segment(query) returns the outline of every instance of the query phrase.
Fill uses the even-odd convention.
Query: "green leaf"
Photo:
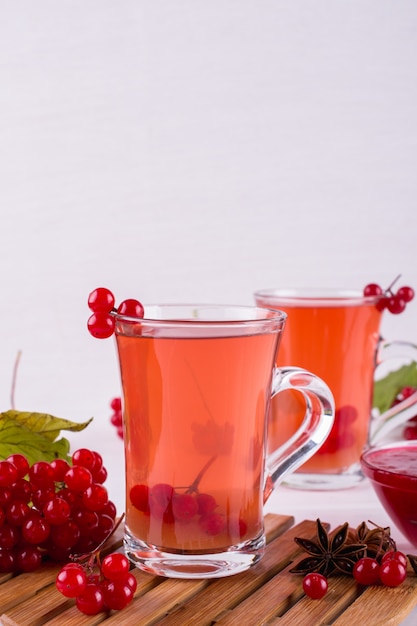
[[[402,389],[407,386],[416,387],[417,389],[417,362],[413,362],[403,366],[397,370],[391,372],[383,378],[375,382],[374,387],[373,406],[383,413],[391,407],[395,398]]]
[[[47,440],[54,441],[59,434],[61,430],[64,430],[76,432],[84,430],[92,420],[92,418],[86,422],[82,423],[77,423],[47,414],[34,412],[29,412],[10,410],[4,413],[0,413],[0,420],[5,416],[28,429],[29,431],[42,434]]]
[[[42,413],[24,412],[12,410],[0,413],[0,459],[15,453],[20,453],[25,455],[31,464],[39,460],[51,461],[55,458],[69,459],[70,444],[66,438],[62,437],[58,439],[61,430],[74,431],[80,431],[87,427],[92,420],[82,423],[77,423]]]

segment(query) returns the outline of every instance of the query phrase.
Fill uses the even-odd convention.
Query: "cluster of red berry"
[[[112,411],[110,419],[111,424],[116,428],[117,435],[122,439],[124,439],[123,425],[122,408],[122,403],[120,397],[114,397],[110,403],[110,407]]]
[[[114,333],[115,325],[114,313],[121,315],[136,318],[143,318],[144,312],[143,305],[138,301],[134,299],[129,299],[125,300],[115,309],[115,298],[113,294],[109,289],[100,287],[95,289],[89,294],[88,301],[88,306],[93,313],[89,318],[87,323],[87,327],[91,335],[96,338],[102,339],[110,337]]]
[[[405,309],[407,304],[413,300],[415,294],[413,289],[409,286],[402,286],[394,293],[391,289],[398,278],[396,278],[390,286],[385,290],[379,285],[375,283],[371,283],[365,286],[362,294],[366,297],[373,297],[377,298],[377,305],[378,310],[382,311],[386,309],[393,314],[397,314],[402,313]]]
[[[137,581],[134,575],[130,571],[130,563],[126,556],[119,552],[115,552],[104,557],[100,562],[99,554],[94,554],[86,564],[74,562],[67,564],[61,569],[56,578],[56,587],[65,597],[74,598],[77,608],[86,615],[95,615],[104,610],[120,610],[126,607],[132,600],[137,587]]]
[[[209,494],[201,492],[190,492],[192,488],[185,492],[179,492],[171,485],[164,483],[159,483],[150,488],[144,484],[135,484],[130,491],[130,500],[133,506],[143,513],[169,524],[178,523],[187,523],[194,519],[198,520],[199,529],[208,535],[214,536],[224,532],[226,525],[226,517],[220,513],[216,511],[218,505],[215,498]],[[236,530],[241,538],[247,533],[247,523],[240,518],[236,523]],[[234,526],[229,520],[229,527]]]
[[[108,497],[108,492],[104,485],[107,475],[101,456],[96,452],[81,448],[72,454],[72,465],[60,458],[50,462],[40,461],[30,464],[24,455],[14,454],[0,462],[0,572],[28,572],[36,570],[46,556],[55,561],[67,561],[71,554],[84,554],[92,551],[108,537],[114,527],[116,515],[116,507]]]
[[[405,554],[394,549],[385,553],[381,558],[380,562],[375,558],[367,556],[360,558],[355,564],[353,570],[353,576],[357,583],[366,586],[371,586],[381,584],[388,587],[396,587],[402,584],[407,576],[407,558]],[[326,593],[328,589],[328,581],[325,576],[317,572],[311,572],[304,577],[303,582],[303,589],[306,594],[313,599],[321,599]]]

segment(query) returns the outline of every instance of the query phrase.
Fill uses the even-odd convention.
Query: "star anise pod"
[[[375,528],[369,528],[366,522],[362,522],[357,528],[349,531],[349,542],[366,544],[367,556],[374,558],[382,557],[385,552],[392,549],[395,549],[395,542],[391,536],[389,527],[382,527],[375,525]]]
[[[417,556],[409,554],[407,554],[408,559],[411,566],[415,573],[417,574]]]
[[[362,543],[353,543],[349,541],[349,526],[347,522],[333,533],[327,533],[319,518],[317,521],[317,541],[315,542],[308,539],[300,538],[295,538],[295,541],[309,556],[301,560],[290,572],[294,573],[305,574],[312,572],[320,573],[325,576],[327,576],[336,570],[339,572],[351,575],[356,561],[360,558],[366,555],[366,545]]]

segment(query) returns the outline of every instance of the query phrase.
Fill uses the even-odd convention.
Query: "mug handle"
[[[304,398],[306,406],[304,418],[299,428],[289,440],[266,457],[266,479],[264,489],[264,503],[268,499],[275,487],[284,479],[286,475],[293,472],[311,457],[317,451],[327,438],[334,422],[335,406],[332,393],[324,381],[315,375],[304,369],[295,367],[275,368],[272,383],[272,398],[282,391],[289,390],[295,390],[300,392]]]
[[[410,396],[381,414],[371,418],[369,437],[369,445],[373,446],[378,443],[393,430],[413,417],[417,414],[417,391]],[[392,359],[410,360],[417,363],[417,346],[407,341],[388,341],[381,339],[378,347],[376,368]]]

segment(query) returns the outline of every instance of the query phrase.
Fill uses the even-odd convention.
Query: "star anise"
[[[415,573],[417,574],[417,556],[409,554],[407,554],[408,559],[411,566]]]
[[[366,555],[366,544],[362,543],[353,543],[349,541],[349,526],[347,522],[333,533],[327,533],[319,518],[317,521],[317,541],[315,542],[308,539],[300,538],[295,538],[295,541],[309,556],[301,560],[290,572],[294,573],[305,574],[312,572],[320,573],[325,576],[327,576],[336,570],[341,573],[352,574],[353,568],[356,561],[360,558]]]
[[[375,528],[369,528],[366,522],[363,521],[356,529],[350,530],[348,541],[354,543],[362,543],[366,545],[367,556],[374,558],[382,557],[385,552],[392,549],[395,549],[395,542],[391,536],[389,527],[382,527],[375,525]]]

